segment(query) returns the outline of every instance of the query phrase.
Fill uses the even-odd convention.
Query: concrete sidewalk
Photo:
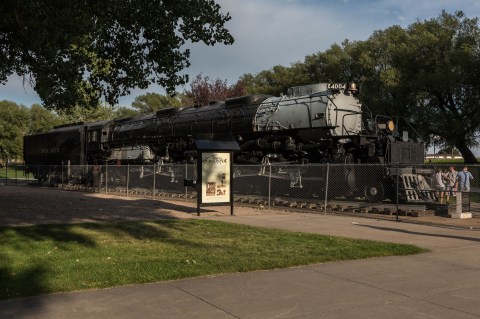
[[[309,214],[270,215],[210,217],[214,219],[251,225],[342,236],[412,244],[427,248],[432,252],[414,256],[375,258],[364,260],[331,263],[269,271],[231,274],[154,284],[138,285],[101,290],[54,294],[28,298],[0,301],[0,318],[237,318],[460,318],[480,318],[480,232],[442,228],[358,218]]]

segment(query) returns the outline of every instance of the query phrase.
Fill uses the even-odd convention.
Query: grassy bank
[[[32,174],[25,174],[23,167],[19,166],[7,167],[4,166],[0,168],[0,178],[17,179],[31,179],[33,180],[34,178]]]
[[[382,256],[413,254],[423,252],[419,247],[402,245],[266,229],[204,220],[174,220],[176,221],[132,222],[66,225],[43,225],[24,227],[0,227],[0,299],[54,292],[107,287],[129,284],[161,281],[214,274],[279,268],[306,264]]]

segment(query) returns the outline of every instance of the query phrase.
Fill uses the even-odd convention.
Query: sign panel
[[[346,90],[347,86],[347,84],[343,83],[328,83],[327,85],[327,89],[330,90]]]
[[[231,165],[230,160],[230,152],[202,152],[201,164],[202,178],[201,193],[202,191],[202,203],[226,203],[230,202],[230,194],[231,190],[230,179],[230,169]]]

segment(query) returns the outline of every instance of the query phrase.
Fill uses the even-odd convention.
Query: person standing
[[[472,174],[468,171],[468,167],[466,166],[465,165],[462,171],[457,173],[458,189],[459,191],[464,192],[469,192],[470,190],[470,180],[474,180]]]
[[[454,192],[456,192],[458,186],[457,183],[457,176],[458,172],[455,169],[453,165],[451,165],[445,175],[446,182],[445,183],[446,189],[445,187],[446,193],[446,202],[448,205],[449,201],[449,197],[455,195]]]
[[[437,168],[434,175],[434,183],[435,187],[434,188],[436,191],[436,196],[438,200],[439,198],[440,204],[443,204],[443,198],[445,189],[445,185],[443,180],[444,178],[444,174],[440,168]]]

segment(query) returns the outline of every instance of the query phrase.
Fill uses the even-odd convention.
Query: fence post
[[[396,220],[398,223],[399,219],[399,176],[400,168],[399,170],[399,165],[397,162],[396,167]]]
[[[127,164],[127,173],[126,188],[126,197],[130,196],[129,195],[129,187],[130,171],[130,166],[131,165]]]
[[[5,164],[5,185],[8,185],[8,159]]]
[[[61,170],[61,178],[62,190],[64,187],[64,166],[62,161]]]
[[[15,185],[18,185],[17,172],[17,166],[15,166],[15,171],[14,169],[15,173]]]
[[[271,207],[271,180],[272,174],[271,163],[268,163],[269,167],[269,171],[268,184],[268,209],[272,208]]]
[[[68,182],[68,184],[70,184],[71,176],[72,176],[71,167],[71,162],[69,159],[67,162],[67,170],[66,179]],[[81,174],[80,179],[81,181],[85,175],[82,176]],[[62,173],[63,175],[64,168],[62,165]],[[63,181],[62,179],[62,183],[63,185]],[[87,165],[88,167],[88,164]]]
[[[51,167],[49,164],[48,169],[49,173],[48,174],[48,186],[51,186]]]
[[[327,163],[326,166],[327,171],[326,174],[325,195],[324,212],[326,215],[327,211],[327,203],[328,193],[329,175],[329,163]]]
[[[189,178],[188,173],[188,165],[189,164],[185,163],[185,179],[188,179]],[[184,186],[185,192],[185,200],[189,199],[188,198],[188,186]]]
[[[153,185],[152,194],[152,198],[155,198],[155,188],[156,178],[155,174],[156,176],[155,171],[155,163],[153,163]]]
[[[103,166],[101,164],[98,168],[98,178],[97,182],[98,188],[97,187],[98,193],[101,193],[102,191],[101,186],[103,182],[103,173],[102,173],[103,171],[101,167]]]
[[[105,194],[109,193],[108,192],[108,163],[106,163],[105,168]]]

